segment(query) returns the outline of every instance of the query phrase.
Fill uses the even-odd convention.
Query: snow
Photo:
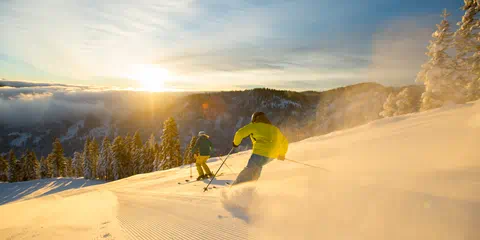
[[[28,139],[32,137],[32,134],[30,133],[24,133],[14,132],[7,135],[10,136],[18,136],[18,137],[11,141],[10,144],[12,146],[19,147],[23,147],[26,143],[28,140]]]
[[[84,120],[81,120],[79,121],[71,126],[72,127],[69,127],[67,132],[65,136],[60,137],[60,141],[62,142],[71,139],[77,135],[79,129],[83,128],[84,126]]]
[[[64,191],[73,189],[77,189],[99,184],[105,183],[104,181],[88,180],[81,178],[57,178],[53,179],[42,179],[23,182],[7,183],[0,183],[0,196],[3,196],[0,200],[0,205],[7,204],[11,202],[18,201],[22,201],[40,197]]]
[[[265,166],[260,179],[254,186],[246,185],[228,189],[224,182],[231,182],[247,163],[250,151],[233,154],[227,161],[229,168],[222,168],[223,175],[212,183],[215,187],[204,193],[202,189],[208,181],[176,184],[190,178],[190,167],[186,166],[169,170],[133,176],[129,178],[105,184],[51,194],[45,197],[0,206],[0,237],[8,239],[34,238],[39,239],[103,238],[115,239],[403,239],[480,239],[480,232],[477,227],[480,220],[480,155],[478,148],[480,140],[480,102],[378,120],[362,126],[308,139],[291,144],[286,158],[320,167],[312,168],[288,161],[275,161]],[[213,161],[208,164],[214,171],[220,166],[220,161]]]
[[[289,107],[298,108],[302,107],[300,106],[302,105],[298,103],[291,100],[285,99],[278,96],[273,96],[271,100],[265,101],[262,102],[262,106],[265,108],[268,108],[285,109]]]

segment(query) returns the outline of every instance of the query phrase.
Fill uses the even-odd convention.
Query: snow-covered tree
[[[384,111],[380,112],[380,116],[385,117],[391,117],[395,115],[396,109],[396,105],[397,97],[395,92],[393,92],[389,94],[386,100],[383,105],[383,110]]]
[[[89,159],[91,163],[91,169],[92,167],[91,175],[93,179],[95,179],[97,175],[96,174],[96,168],[98,163],[99,153],[99,146],[95,138],[92,138],[91,142],[90,140],[89,151],[89,155],[90,155]]]
[[[87,138],[84,145],[84,150],[82,154],[83,164],[83,177],[86,179],[92,179],[93,177],[93,168],[91,159],[90,148],[90,140],[87,136]]]
[[[455,39],[454,43],[456,52],[456,69],[455,76],[458,82],[460,82],[466,86],[466,98],[468,102],[480,98],[480,85],[479,81],[480,75],[480,53],[478,52],[480,48],[480,40],[479,36],[480,32],[480,21],[476,16],[480,11],[479,0],[464,0],[465,3],[462,9],[465,11],[462,21],[458,22],[459,27],[455,34]]]
[[[174,119],[171,117],[164,122],[163,134],[162,137],[162,142],[160,148],[161,160],[165,162],[164,169],[180,166],[181,162],[180,143],[177,125]]]
[[[452,58],[448,55],[447,50],[450,48],[453,41],[453,34],[450,30],[450,24],[447,19],[450,14],[445,10],[442,15],[443,19],[440,24],[437,24],[437,30],[432,34],[432,38],[426,54],[429,58],[428,62],[422,65],[422,69],[417,76],[416,82],[425,84],[425,91],[421,98],[421,110],[425,110],[440,107],[447,102],[451,102],[460,103],[465,101],[464,84],[457,82],[453,74],[455,73],[455,63]]]
[[[470,69],[472,63],[471,58],[477,50],[478,42],[476,34],[479,29],[478,20],[479,19],[475,18],[480,9],[479,8],[477,0],[464,0],[465,4],[462,8],[465,12],[461,22],[456,23],[459,27],[455,33],[454,46],[455,46],[457,63],[460,68],[458,69],[466,70]]]
[[[97,171],[97,175],[99,179],[108,180],[112,180],[113,176],[111,172],[111,167],[113,160],[113,154],[110,141],[108,137],[105,137],[102,143],[102,148],[100,153],[100,157],[98,162]]]
[[[72,163],[72,176],[74,177],[78,177],[83,176],[83,161],[82,154],[76,151],[75,151],[73,156]]]
[[[25,156],[24,169],[24,180],[34,180],[39,178],[40,177],[40,173],[39,169],[40,167],[36,156],[34,152],[32,151],[27,150],[27,152]]]
[[[0,182],[4,182],[8,181],[8,163],[4,157],[4,156],[0,154]]]
[[[51,168],[51,164],[48,157],[46,158],[45,159],[42,155],[40,162],[40,177],[43,178],[50,178],[52,177]]]
[[[411,88],[407,87],[406,86],[397,96],[397,100],[396,104],[397,108],[396,115],[402,115],[412,113],[418,111],[419,97],[420,96],[417,97]]]
[[[414,91],[411,87],[405,87],[399,93],[394,92],[390,93],[388,97],[383,106],[384,110],[379,114],[383,117],[389,117],[402,115],[418,111],[419,107],[420,95],[418,91]]]
[[[49,160],[52,166],[52,171],[53,177],[61,177],[63,174],[65,166],[65,161],[64,152],[63,148],[59,139],[57,138],[52,145],[53,146],[52,153],[49,154],[47,158],[49,158]]]
[[[119,136],[115,138],[115,139],[112,146],[113,159],[112,164],[112,170],[113,180],[117,180],[124,177],[123,170],[122,171],[123,164],[125,160],[125,153],[124,144],[123,140],[121,136]]]
[[[14,182],[17,180],[17,176],[16,171],[17,161],[14,150],[13,149],[9,151],[8,157],[9,155],[8,160],[8,181],[10,182]]]

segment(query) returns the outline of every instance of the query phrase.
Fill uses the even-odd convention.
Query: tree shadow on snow
[[[36,198],[53,194],[72,189],[77,189],[104,183],[103,181],[90,180],[86,180],[82,178],[77,179],[73,178],[58,178],[56,179],[43,179],[23,182],[7,183],[0,183],[0,205],[5,204],[24,199],[24,200],[34,198]]]

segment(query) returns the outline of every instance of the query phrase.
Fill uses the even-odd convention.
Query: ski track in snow
[[[132,195],[128,193],[116,192],[119,202],[118,219],[127,239],[236,239],[248,239],[248,234],[246,226],[241,220],[232,218],[223,210],[216,199],[210,199],[194,197],[180,196],[170,196]]]

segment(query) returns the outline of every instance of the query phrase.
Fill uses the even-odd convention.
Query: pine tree
[[[164,122],[163,134],[162,137],[162,142],[160,148],[161,156],[161,160],[166,162],[163,167],[165,169],[180,166],[181,155],[180,152],[180,143],[178,131],[176,123],[174,119],[171,117]]]
[[[380,116],[385,117],[390,117],[394,116],[396,109],[396,100],[397,102],[396,94],[393,92],[389,94],[386,100],[383,105],[383,110],[384,111],[380,112]]]
[[[417,105],[418,100],[410,88],[406,87],[397,95],[397,100],[396,104],[397,110],[395,114],[396,115],[402,115],[412,113],[417,111],[418,110]]]
[[[162,165],[163,167],[164,162],[162,162],[161,157],[162,155],[160,153],[160,146],[155,141],[154,148],[154,159],[152,169],[152,171],[155,171],[162,170]]]
[[[9,182],[13,182],[17,181],[17,175],[15,170],[16,170],[17,161],[14,150],[10,150],[8,160],[8,180]]]
[[[4,182],[8,181],[8,163],[4,156],[0,154],[0,182]]]
[[[154,148],[157,143],[155,135],[152,133],[149,138],[148,141],[149,147]]]
[[[113,159],[113,154],[109,138],[105,137],[102,143],[102,148],[100,153],[100,157],[98,162],[97,173],[98,178],[104,180],[113,180],[113,177],[111,173],[111,167]]]
[[[39,179],[40,175],[40,168],[39,163],[35,154],[33,151],[28,151],[27,149],[27,152],[25,156],[24,177],[25,180],[32,180]]]
[[[91,163],[91,169],[92,167],[91,173],[92,179],[95,179],[97,175],[96,172],[96,168],[98,163],[99,153],[99,147],[97,142],[94,137],[92,140],[90,141],[89,150],[89,155],[90,155],[89,159]]]
[[[76,151],[74,152],[74,156],[72,160],[72,176],[74,177],[78,177],[83,176],[83,161],[82,154]]]
[[[133,172],[134,176],[136,174],[144,173],[144,169],[143,165],[144,161],[144,153],[142,145],[140,148],[136,147],[132,158],[133,164]]]
[[[50,178],[52,177],[51,168],[51,164],[48,157],[46,158],[45,159],[42,155],[40,162],[40,177],[43,178]]]
[[[87,138],[84,145],[84,150],[82,154],[83,164],[83,177],[86,179],[92,179],[93,177],[93,171],[92,162],[90,158],[91,157],[90,150],[90,140],[87,136]]]
[[[198,137],[196,136],[192,136],[191,140],[189,144],[186,148],[184,153],[184,157],[183,164],[190,164],[194,162],[194,153],[191,153],[192,150]]]
[[[418,111],[418,106],[419,98],[417,93],[416,95],[410,87],[406,87],[401,90],[398,94],[394,92],[390,93],[383,106],[384,110],[379,114],[383,117],[389,117],[402,115]]]
[[[139,133],[140,132],[136,131],[133,137],[132,144],[132,149],[139,148],[141,148],[143,144]]]
[[[464,60],[459,62],[464,64],[468,66],[461,70],[471,68],[470,75],[466,77],[467,81],[466,80],[467,101],[473,101],[480,98],[480,20],[474,16],[480,11],[480,2],[477,0],[475,1],[466,1],[463,10],[465,10],[465,14],[461,22],[457,23],[461,26],[457,32],[459,36],[458,44],[461,51],[459,51],[459,57]],[[474,51],[474,53],[470,58],[468,54]]]
[[[57,138],[52,145],[53,145],[52,153],[49,154],[47,158],[49,158],[49,160],[52,165],[52,169],[53,177],[60,177],[63,175],[65,166],[65,161],[64,152],[63,148],[59,139]]]
[[[73,159],[69,157],[67,157],[65,162],[66,162],[65,172],[64,176],[69,177],[73,177]]]
[[[142,164],[143,162],[142,157],[143,159],[143,148],[141,139],[138,131],[136,131],[133,138],[131,150],[132,154],[133,168],[133,175],[141,173],[144,173]]]
[[[454,43],[456,51],[456,58],[458,65],[462,70],[466,70],[470,69],[471,59],[472,55],[477,51],[478,41],[475,32],[477,32],[480,28],[478,24],[478,19],[474,18],[479,11],[478,0],[465,0],[465,4],[462,8],[465,12],[461,22],[456,23],[459,27],[455,34],[455,41]]]
[[[465,11],[462,21],[457,23],[459,27],[455,34],[455,41],[454,43],[456,51],[456,75],[457,81],[466,87],[466,100],[471,101],[480,98],[480,53],[478,52],[480,49],[480,40],[479,36],[480,26],[480,22],[478,18],[475,18],[480,11],[479,1],[475,0],[464,0],[465,3],[462,9]]]
[[[4,157],[4,156],[0,154],[0,182],[7,182],[8,180],[8,163]]]
[[[115,138],[115,139],[112,146],[113,159],[112,164],[112,170],[113,180],[117,180],[124,177],[124,175],[122,171],[122,164],[125,160],[125,153],[123,140],[121,136],[119,136]]]
[[[446,51],[451,46],[453,39],[453,34],[450,30],[450,24],[447,19],[449,15],[445,9],[442,15],[443,19],[440,24],[437,24],[437,30],[432,35],[433,40],[430,41],[430,45],[427,47],[428,51],[426,55],[430,57],[429,61],[422,66],[422,69],[417,76],[417,82],[425,84],[425,91],[422,95],[421,100],[421,110],[425,110],[440,107],[446,102],[452,101],[458,103],[463,102],[464,100],[463,86],[454,81],[454,77],[452,75],[455,71],[455,63],[449,56]]]
[[[17,176],[16,177],[16,181],[18,182],[22,181],[26,181],[27,180],[25,172],[26,154],[27,153],[23,153],[19,160],[18,158],[16,163],[15,170]]]
[[[25,181],[29,180],[26,178],[25,171],[25,164],[27,161],[27,155],[25,151],[19,159],[18,158],[15,170],[15,171],[17,175],[17,182]]]
[[[162,169],[162,164],[160,156],[161,155],[157,152],[155,155],[153,164],[152,169],[153,171],[157,171]]]
[[[123,177],[127,177],[132,175],[133,173],[133,154],[132,149],[133,143],[133,139],[128,132],[126,137],[125,137],[123,141],[124,149],[124,160],[122,163],[122,167]]]
[[[146,173],[154,171],[155,167],[154,166],[155,155],[154,148],[149,142],[146,142],[143,147],[143,155],[142,160],[143,160],[142,164],[143,168],[143,172]]]

